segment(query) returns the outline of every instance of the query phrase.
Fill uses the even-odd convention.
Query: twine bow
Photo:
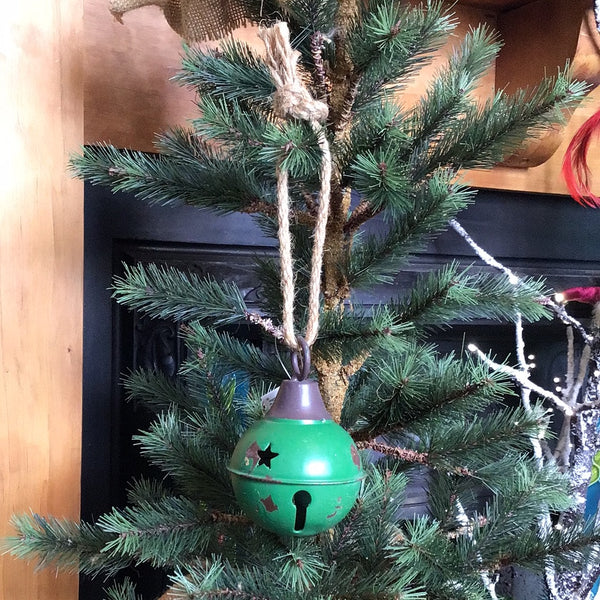
[[[321,185],[318,211],[315,226],[309,291],[308,318],[304,339],[309,346],[313,344],[318,334],[319,314],[319,302],[323,254],[329,206],[332,165],[331,154],[323,123],[328,117],[328,108],[326,104],[313,98],[298,74],[297,64],[300,53],[292,49],[289,39],[289,31],[286,23],[280,22],[267,29],[261,30],[259,34],[266,47],[265,60],[276,86],[276,91],[273,98],[273,110],[279,118],[295,118],[307,121],[317,136],[319,146],[322,153],[320,176]],[[289,220],[288,172],[277,165],[278,232],[281,264],[281,283],[283,298],[283,341],[292,349],[298,351],[300,347],[294,329],[294,281]]]

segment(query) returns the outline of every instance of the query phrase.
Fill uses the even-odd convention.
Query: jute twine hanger
[[[318,211],[315,225],[309,289],[308,320],[303,342],[310,346],[316,341],[319,326],[321,273],[329,207],[332,166],[331,153],[323,124],[328,116],[327,104],[314,99],[298,74],[297,65],[300,53],[292,49],[289,39],[289,30],[286,23],[280,22],[269,28],[261,30],[259,34],[266,47],[265,61],[277,88],[273,98],[273,110],[279,118],[295,118],[307,121],[315,133],[322,153],[320,172],[321,185]],[[278,164],[277,170],[278,232],[281,267],[281,285],[283,297],[283,321],[282,328],[284,343],[293,350],[304,352],[305,345],[299,342],[294,330],[294,279],[292,257],[292,244],[289,220],[288,172]]]

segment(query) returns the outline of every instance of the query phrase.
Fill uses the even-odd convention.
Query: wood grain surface
[[[14,534],[7,524],[12,514],[32,511],[66,517],[77,517],[79,510],[81,422],[82,261],[83,192],[81,183],[71,179],[66,173],[67,155],[82,144],[83,134],[82,0],[34,0],[11,3],[0,24],[0,127],[4,141],[0,147],[0,457],[0,537]],[[72,600],[77,598],[77,577],[57,574],[52,569],[36,574],[31,564],[0,555],[0,599],[5,600]]]
[[[186,125],[195,114],[194,93],[170,81],[179,68],[182,40],[171,30],[157,7],[145,7],[126,14],[121,25],[106,11],[106,0],[85,0],[85,29],[86,61],[85,76],[85,143],[108,141],[119,147],[152,151],[155,134],[177,125]],[[517,87],[533,85],[544,73],[553,74],[570,59],[578,75],[596,86],[600,81],[600,36],[595,29],[592,11],[587,1],[537,0],[530,2],[470,2],[465,0],[453,8],[460,25],[456,36],[440,54],[439,62],[427,68],[406,91],[404,101],[409,106],[443,61],[443,56],[471,26],[484,21],[498,30],[505,43],[496,66],[483,80],[478,92],[480,97],[486,98],[497,89],[513,90]],[[560,175],[560,166],[565,147],[575,131],[600,105],[600,95],[596,92],[570,116],[567,127],[555,136],[533,144],[515,163],[529,168],[500,168],[489,171],[467,173],[467,182],[479,187],[556,194],[567,193]],[[238,30],[235,35],[261,47],[252,28]],[[600,170],[600,152],[590,151],[591,171]]]

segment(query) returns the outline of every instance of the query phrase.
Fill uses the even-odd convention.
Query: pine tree
[[[247,0],[247,7],[265,24],[283,18],[288,22],[293,46],[299,51],[302,77],[314,97],[327,105],[328,118],[322,129],[295,117],[283,119],[274,112],[275,81],[261,56],[238,40],[226,40],[217,51],[187,47],[179,82],[196,90],[199,113],[190,130],[175,129],[158,137],[154,156],[103,145],[88,147],[71,162],[76,175],[93,183],[132,192],[145,202],[164,205],[185,203],[220,213],[240,212],[252,215],[266,234],[277,236],[277,174],[287,172],[296,287],[296,329],[306,327],[312,237],[319,201],[322,150],[318,139],[325,134],[333,156],[329,218],[325,241],[319,334],[312,348],[313,370],[328,410],[358,443],[367,474],[355,505],[340,525],[311,537],[279,536],[251,523],[237,505],[226,464],[242,432],[264,413],[261,397],[288,376],[269,348],[281,337],[282,301],[279,263],[263,258],[256,266],[262,288],[260,313],[250,310],[236,286],[154,265],[130,265],[114,285],[114,297],[122,305],[152,317],[180,321],[189,356],[175,382],[153,372],[133,372],[125,383],[129,395],[145,403],[156,414],[153,424],[135,438],[142,454],[165,474],[159,481],[142,479],[132,482],[128,507],[114,509],[93,523],[78,523],[35,515],[14,517],[13,554],[92,575],[111,576],[143,562],[170,572],[172,593],[188,599],[386,599],[472,600],[495,598],[494,581],[502,567],[518,564],[540,572],[547,566],[571,568],[598,543],[598,533],[577,523],[565,530],[539,531],[538,516],[570,505],[566,481],[551,464],[540,468],[529,454],[530,439],[546,431],[548,415],[540,406],[529,411],[507,406],[503,400],[513,392],[507,376],[468,356],[442,354],[435,346],[435,329],[475,319],[511,320],[517,313],[531,321],[548,316],[539,299],[545,292],[542,282],[524,278],[516,285],[501,274],[477,274],[452,263],[419,279],[411,290],[393,288],[394,275],[474,199],[475,193],[461,182],[460,170],[494,166],[526,137],[540,133],[583,97],[586,86],[572,80],[566,70],[541,82],[537,88],[511,96],[500,91],[482,105],[472,94],[483,74],[491,67],[502,44],[485,25],[470,31],[412,108],[404,108],[398,94],[455,30],[456,22],[443,3],[432,0],[418,7],[395,0],[288,0]],[[399,510],[409,477],[427,470],[428,515],[407,519]],[[224,326],[242,322],[258,324],[265,334],[263,348],[228,335]],[[388,284],[390,302],[373,308],[357,305],[355,292]],[[133,583],[125,580],[106,591],[111,600],[137,598]],[[366,226],[375,218],[380,224],[376,234]]]

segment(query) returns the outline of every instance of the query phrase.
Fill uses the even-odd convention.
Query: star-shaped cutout
[[[258,450],[258,454],[259,458],[258,465],[264,465],[271,469],[271,460],[280,454],[272,452],[270,443],[265,450]]]

